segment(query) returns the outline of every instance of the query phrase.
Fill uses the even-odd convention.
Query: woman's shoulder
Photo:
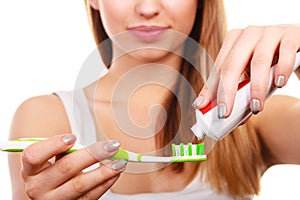
[[[288,112],[292,109],[293,105],[298,104],[299,104],[300,100],[298,98],[291,96],[279,94],[278,94],[270,96],[266,101],[265,101],[263,110],[256,115],[252,115],[252,116],[249,121],[250,121],[256,131],[260,136],[261,138],[261,135],[268,135],[269,133],[273,133],[275,129],[280,130],[277,127],[283,126],[283,122],[287,121],[285,120],[290,120],[288,116]]]
[[[277,113],[278,114],[281,113],[281,114],[290,110],[289,108],[290,108],[294,105],[299,104],[300,100],[300,99],[293,96],[278,94],[274,95],[273,95],[266,100],[265,103],[263,111],[258,114],[257,116],[253,117],[252,116],[253,121],[257,121],[255,122],[259,121],[257,120],[264,121],[263,119],[267,118],[278,117]]]
[[[60,98],[53,94],[48,95],[44,95],[32,97],[24,101],[17,109],[15,113],[12,121],[10,134],[10,138],[25,137],[48,137],[60,133],[66,133],[71,131],[68,124],[68,119],[63,105]]]
[[[272,95],[268,100],[267,98],[266,104],[280,103],[284,103],[297,102],[300,100],[299,98],[293,96],[281,94],[275,94],[277,95]]]

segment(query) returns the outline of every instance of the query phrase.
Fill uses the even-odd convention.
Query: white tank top
[[[73,134],[77,135],[77,143],[88,146],[96,142],[96,126],[93,119],[88,102],[82,89],[78,89],[71,91],[63,91],[55,92],[62,102],[65,108],[66,113],[68,117],[71,129]],[[235,198],[223,194],[219,194],[212,190],[208,183],[201,183],[199,178],[197,175],[194,180],[190,183],[182,190],[174,192],[148,193],[144,193],[131,195],[117,194],[109,190],[99,199],[104,200],[151,200],[155,199],[164,200],[172,200],[176,199],[181,200],[181,199],[188,200],[227,200]],[[85,170],[89,170],[99,166],[100,165],[94,165]],[[248,200],[253,199],[250,197],[248,198],[244,198],[244,200]]]

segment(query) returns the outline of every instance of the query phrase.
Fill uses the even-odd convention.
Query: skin
[[[26,100],[17,110],[12,122],[10,138],[31,136],[50,137],[47,141],[32,145],[21,154],[9,154],[9,161],[13,184],[13,199],[29,199],[29,197],[35,199],[42,199],[46,198],[53,199],[76,199],[80,197],[88,199],[93,199],[103,194],[116,180],[119,176],[123,169],[115,170],[110,167],[102,166],[88,174],[83,174],[80,172],[88,166],[113,155],[116,151],[110,152],[105,151],[103,142],[97,143],[87,151],[81,150],[65,156],[53,164],[49,160],[56,156],[60,157],[61,154],[72,146],[75,140],[71,141],[67,144],[63,142],[64,135],[59,135],[56,133],[71,133],[64,110],[60,101],[56,96],[52,95],[36,97]],[[86,184],[87,180],[92,181],[93,184]],[[43,185],[43,190],[38,186]],[[30,117],[27,116],[30,111]],[[77,162],[79,158],[81,162]],[[47,112],[47,117],[44,116]],[[37,132],[42,134],[37,135]]]
[[[125,168],[125,164],[116,170],[112,168],[112,162],[109,166],[104,165],[88,173],[80,173],[83,169],[114,154],[116,150],[109,152],[105,149],[106,142],[99,142],[85,150],[81,150],[62,157],[60,154],[71,147],[75,140],[74,138],[66,143],[63,139],[66,135],[58,135],[58,133],[71,133],[67,117],[63,106],[58,97],[51,95],[34,97],[27,100],[18,108],[12,121],[10,138],[29,137],[49,137],[48,140],[30,146],[21,154],[9,154],[9,161],[13,186],[13,195],[15,199],[19,198],[48,199],[54,198],[71,199],[97,199],[108,189],[118,193],[129,193],[175,191],[182,190],[191,179],[188,175],[189,165],[182,174],[173,174],[170,170],[158,171],[138,175],[134,174],[124,174],[120,175]],[[228,108],[226,114],[229,115],[233,102],[234,92],[230,92],[236,85],[241,74],[247,67],[247,61],[251,58],[250,72],[254,82],[251,91],[252,97],[258,98],[263,102],[263,91],[254,88],[265,88],[268,71],[273,55],[279,52],[279,61],[276,76],[282,74],[288,79],[294,59],[293,55],[298,51],[300,43],[300,28],[296,26],[272,26],[270,27],[251,27],[241,30],[236,30],[229,32],[216,62],[218,67],[218,74],[223,80],[225,91],[223,95]],[[90,4],[101,11],[101,16],[110,37],[126,30],[127,26],[149,23],[161,23],[177,31],[188,34],[192,27],[192,23],[195,12],[196,1],[187,1],[177,0],[171,1],[163,0],[157,1],[149,0],[137,1],[133,0],[124,2],[123,0],[99,1],[90,0]],[[299,123],[292,119],[300,119],[300,101],[295,98],[283,96],[277,97],[271,97],[261,109],[261,113],[250,118],[262,140],[266,166],[270,166],[280,163],[293,163],[300,164],[300,144]],[[111,108],[112,98],[112,90],[116,84],[119,77],[134,67],[145,62],[145,52],[141,51],[134,54],[128,55],[113,64],[108,74],[101,79],[99,83],[94,83],[84,89],[88,100],[93,100],[93,95],[96,87],[96,113],[100,127],[113,140],[121,140],[122,147],[139,152],[146,148],[155,149],[154,138],[149,138],[143,143],[129,137],[120,130],[116,129]],[[157,86],[142,87],[133,97],[134,106],[129,104],[130,111],[136,123],[142,126],[151,122],[147,113],[153,104],[164,104],[166,98],[170,95],[167,89]],[[159,63],[167,64],[178,70],[178,58],[156,50],[151,58]],[[200,107],[204,106],[209,100],[205,87],[200,94],[205,98]],[[104,90],[100,92],[97,84],[104,84]],[[170,175],[174,181],[168,183]],[[54,162],[52,157],[61,158]],[[174,9],[174,5],[180,7],[180,9]],[[106,116],[101,115],[105,109]],[[129,179],[132,186],[127,185]],[[216,79],[215,86],[220,82]],[[123,67],[125,62],[128,67]],[[127,105],[121,101],[121,105]],[[146,177],[148,182],[143,181]],[[160,95],[155,95],[158,91]],[[81,162],[77,162],[80,157]],[[168,184],[158,184],[167,182]]]
[[[218,103],[225,103],[227,109],[224,117],[229,116],[233,107],[236,89],[242,74],[246,71],[246,74],[251,74],[251,84],[250,93],[251,99],[258,99],[261,104],[258,116],[253,116],[248,120],[252,121],[256,129],[262,140],[264,151],[266,166],[282,163],[299,164],[300,158],[297,152],[299,152],[299,126],[296,119],[300,116],[299,99],[286,96],[276,96],[272,97],[265,102],[265,96],[269,79],[270,66],[272,66],[273,56],[278,56],[278,61],[275,65],[275,78],[274,83],[276,86],[278,77],[283,75],[284,79],[281,85],[277,85],[279,88],[285,86],[292,72],[296,54],[299,50],[300,46],[300,25],[278,25],[276,26],[251,26],[244,29],[239,29],[228,32],[227,36],[216,60],[217,72],[213,74],[213,80],[212,84],[203,88],[198,96],[203,99],[198,108],[204,108],[210,100],[210,96],[217,95]],[[294,72],[300,81],[300,67]],[[212,95],[208,91],[215,91]],[[286,146],[289,146],[288,151]],[[252,109],[250,102],[250,108]]]
[[[228,33],[220,52],[216,60],[217,71],[216,76],[216,81],[209,86],[203,88],[199,95],[203,97],[203,101],[199,108],[203,108],[210,100],[209,91],[215,91],[218,98],[218,103],[225,103],[227,107],[225,117],[230,114],[233,106],[236,89],[242,74],[246,71],[251,74],[251,99],[258,99],[262,105],[258,111],[262,111],[264,107],[265,96],[269,79],[270,66],[272,66],[273,57],[278,54],[278,63],[276,64],[274,85],[276,84],[279,76],[284,76],[284,81],[277,87],[282,87],[286,84],[289,77],[292,72],[292,68],[295,61],[296,52],[298,52],[300,47],[300,25],[278,25],[276,26],[252,26],[242,29],[233,30]],[[299,78],[299,68],[296,73]]]

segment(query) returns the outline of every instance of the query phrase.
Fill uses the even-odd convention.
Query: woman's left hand
[[[199,108],[205,107],[210,101],[212,96],[217,96],[218,110],[220,110],[219,117],[222,118],[229,116],[232,110],[237,89],[237,87],[242,75],[246,73],[251,76],[250,108],[254,114],[263,110],[269,79],[270,69],[272,65],[274,57],[278,56],[278,61],[276,65],[274,78],[276,87],[283,87],[287,82],[293,70],[293,66],[295,62],[296,53],[300,50],[300,25],[279,25],[275,26],[251,26],[244,29],[236,29],[228,32],[222,47],[216,60],[216,71],[210,76],[213,76],[213,82],[208,85],[204,86],[194,104]]]

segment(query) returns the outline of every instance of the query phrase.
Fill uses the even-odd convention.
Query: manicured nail
[[[104,150],[108,152],[112,152],[118,149],[120,145],[120,142],[116,140],[112,141],[107,141],[104,145]]]
[[[218,118],[220,119],[224,119],[226,114],[226,105],[223,103],[219,103],[217,107],[218,114]]]
[[[119,171],[124,169],[127,163],[127,160],[121,159],[122,160],[113,161],[112,166],[111,164],[112,169]]]
[[[286,78],[282,75],[280,75],[277,77],[276,86],[279,88],[283,87],[285,79]]]
[[[261,106],[260,100],[256,99],[252,99],[251,102],[251,110],[253,114],[258,114],[260,110]]]
[[[63,142],[67,145],[69,145],[75,142],[76,138],[76,136],[72,134],[67,134],[69,135],[65,135],[63,138]]]
[[[197,97],[194,101],[192,105],[194,109],[197,109],[202,103],[204,99],[202,96],[198,96],[200,97]]]

